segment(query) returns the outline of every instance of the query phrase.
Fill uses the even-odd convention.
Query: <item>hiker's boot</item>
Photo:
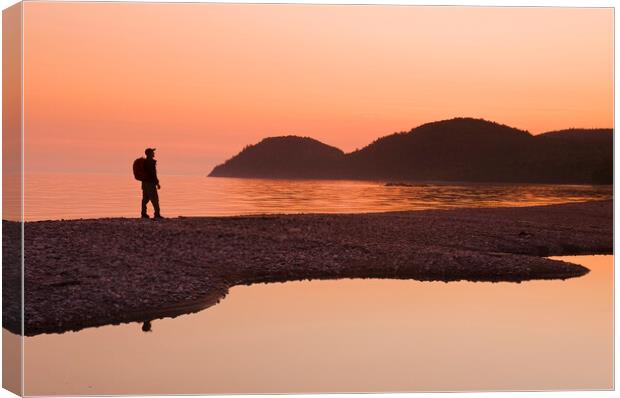
[[[158,213],[157,212],[154,216],[154,219],[163,219],[165,218]]]
[[[147,213],[142,213],[141,216],[141,218],[145,218],[146,219],[150,218]]]

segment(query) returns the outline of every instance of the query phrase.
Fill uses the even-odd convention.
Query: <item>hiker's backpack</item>
[[[146,181],[145,162],[146,158],[142,157],[137,159],[136,159],[133,164],[133,173],[136,180],[141,181]]]

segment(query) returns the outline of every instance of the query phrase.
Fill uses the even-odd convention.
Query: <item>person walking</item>
[[[150,200],[154,209],[154,219],[162,219],[160,212],[158,193],[157,190],[161,188],[157,175],[155,155],[155,148],[147,148],[145,151],[146,158],[144,161],[144,177],[142,180],[142,189],[141,218],[149,218],[147,211],[147,205]]]

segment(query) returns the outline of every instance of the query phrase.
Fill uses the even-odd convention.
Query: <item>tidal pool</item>
[[[151,332],[144,332],[138,323],[86,329],[81,331],[24,338],[25,395],[189,394],[236,393],[440,391],[613,389],[613,256],[553,257],[580,264],[592,269],[586,276],[567,280],[535,281],[521,283],[441,282],[422,282],[410,280],[364,279],[292,282],[233,287],[220,303],[201,312],[170,319],[153,320]]]

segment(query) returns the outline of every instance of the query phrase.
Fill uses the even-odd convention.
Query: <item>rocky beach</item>
[[[337,214],[262,215],[227,217],[180,217],[157,221],[140,219],[116,218],[26,222],[24,226],[25,304],[24,334],[57,333],[89,327],[154,319],[200,310],[218,302],[233,285],[309,279],[364,278],[408,278],[426,281],[520,282],[537,279],[563,279],[582,276],[589,270],[578,265],[547,259],[551,256],[578,254],[609,254],[613,252],[613,201],[592,202],[530,207],[482,208],[358,214]],[[14,333],[20,333],[20,246],[21,224],[3,220],[3,327]]]

